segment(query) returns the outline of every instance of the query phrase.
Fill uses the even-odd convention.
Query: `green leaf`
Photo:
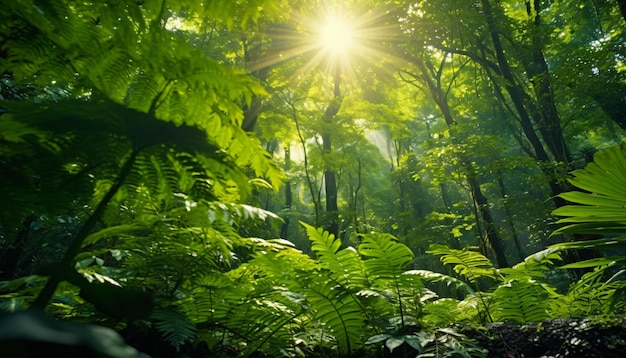
[[[361,336],[365,326],[366,317],[363,312],[360,304],[355,300],[355,296],[352,296],[341,287],[329,282],[325,277],[321,276],[316,279],[309,282],[309,286],[305,290],[307,300],[313,308],[315,314],[314,318],[324,322],[328,327],[332,329],[337,341],[340,354],[351,353],[361,342]]]
[[[538,322],[550,318],[548,312],[548,302],[549,292],[539,283],[535,281],[526,279],[528,280],[511,280],[506,283],[499,286],[493,293],[494,300],[493,307],[490,311],[494,319],[500,321],[511,321],[520,323],[533,322]]]
[[[397,337],[391,336],[393,337],[389,337],[386,341],[386,345],[390,352],[402,345],[405,341],[405,337],[403,336]]]
[[[381,342],[386,340],[391,337],[393,336],[389,334],[384,333],[386,334],[379,334],[371,337],[365,342],[366,346],[368,344],[373,344]]]
[[[626,255],[621,255],[617,256],[612,256],[609,258],[596,258],[577,262],[561,266],[561,268],[568,269],[575,269],[595,267],[600,266],[607,265],[611,265],[621,261],[626,261]]]
[[[626,233],[626,169],[626,141],[619,146],[615,146],[599,152],[594,157],[594,161],[582,169],[572,172],[573,178],[569,180],[573,185],[590,193],[579,192],[575,191],[561,194],[562,198],[579,205],[566,205],[553,211],[553,215],[566,216],[558,222],[571,224],[556,230],[553,235],[564,233],[582,233],[595,234]],[[598,240],[597,245],[602,243]]]
[[[305,223],[301,222],[307,232],[311,245],[311,249],[317,256],[322,267],[330,271],[331,277],[346,287],[363,288],[367,287],[363,264],[355,249],[351,247],[341,249],[341,240],[328,232],[320,228],[315,228]]]
[[[466,250],[460,250],[452,249],[444,245],[432,244],[427,252],[433,254],[441,256],[441,261],[445,264],[452,264],[454,271],[463,276],[466,277],[469,282],[474,283],[478,278],[485,277],[494,279],[498,279],[499,277],[495,268],[489,259],[477,252]]]
[[[407,335],[403,338],[405,338],[405,342],[410,346],[419,352],[421,352],[423,348],[423,343],[427,344],[429,342],[423,342],[420,338],[420,337],[413,335]]]
[[[159,332],[163,335],[168,342],[178,349],[186,342],[190,340],[195,336],[196,328],[187,318],[184,314],[173,310],[165,309],[158,309],[150,316],[155,322],[155,326]]]
[[[454,286],[464,291],[469,294],[474,293],[474,290],[466,283],[458,279],[451,276],[431,271],[425,270],[410,270],[403,273],[405,275],[416,275],[427,281],[434,282],[444,282],[448,286]]]
[[[402,268],[410,262],[411,262],[414,256],[412,252],[406,245],[399,243],[395,237],[390,234],[377,233],[362,235],[363,240],[358,248],[358,252],[365,257],[364,265],[370,276],[382,279],[386,279],[397,280],[403,271]]]

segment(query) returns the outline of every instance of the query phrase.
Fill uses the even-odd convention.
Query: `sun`
[[[347,57],[359,45],[358,36],[358,30],[355,23],[346,18],[337,15],[333,15],[327,17],[320,25],[316,32],[316,42],[325,55],[332,59],[338,60],[342,57]]]
[[[358,78],[355,69],[364,64],[380,63],[380,59],[390,56],[389,50],[384,45],[395,32],[399,26],[384,10],[373,8],[348,8],[341,6],[332,6],[332,1],[322,0],[322,5],[319,9],[306,13],[296,12],[290,15],[290,20],[288,24],[278,27],[269,33],[275,47],[270,56],[261,59],[249,69],[253,71],[270,66],[296,58],[304,59],[300,67],[293,77],[298,79],[316,69],[321,69],[323,73],[330,74],[334,78]]]

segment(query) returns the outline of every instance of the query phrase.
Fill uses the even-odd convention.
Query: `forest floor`
[[[560,319],[550,320],[539,323],[524,324],[502,323],[488,324],[478,329],[465,327],[460,329],[465,334],[477,340],[480,346],[489,351],[488,357],[520,358],[541,357],[626,357],[626,317],[592,317],[579,319]]]

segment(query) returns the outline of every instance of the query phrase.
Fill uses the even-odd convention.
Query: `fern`
[[[324,322],[332,331],[337,343],[337,350],[339,354],[350,354],[363,342],[362,333],[365,327],[365,316],[363,315],[362,308],[352,295],[346,292],[342,292],[341,287],[332,282],[328,282],[323,276],[318,276],[316,279],[311,281],[309,286],[305,288],[304,292],[310,305],[314,310],[314,319]]]
[[[596,267],[593,271],[586,273],[576,282],[569,287],[567,294],[561,297],[554,305],[554,311],[558,314],[564,316],[583,317],[585,316],[607,314],[624,311],[623,291],[626,284],[623,279],[624,271],[620,270],[607,279],[607,273],[614,269],[614,265],[610,266],[602,266]]]
[[[163,309],[156,309],[150,318],[154,320],[154,325],[160,333],[164,336],[165,340],[178,350],[182,345],[193,338],[196,333],[196,327],[181,313],[176,311]]]
[[[157,24],[171,14],[165,10],[180,6],[179,2],[162,2],[153,9],[150,1],[139,4],[126,4],[122,7],[107,2],[95,5],[75,4],[69,5],[61,2],[27,5],[22,2],[7,3],[2,19],[21,29],[5,37],[12,39],[5,46],[10,60],[2,62],[1,70],[32,81],[40,80],[43,86],[52,81],[74,84],[91,92],[98,93],[115,102],[165,121],[199,127],[222,149],[228,150],[239,166],[251,165],[257,175],[269,178],[273,185],[278,186],[282,176],[276,165],[262,148],[259,142],[245,133],[240,127],[243,116],[240,100],[264,94],[263,88],[249,76],[241,71],[228,68],[204,55],[180,37],[174,36],[165,28]],[[196,1],[187,1],[186,14],[206,10],[206,4]],[[229,9],[235,13],[246,8],[243,6]],[[272,6],[263,5],[263,12],[267,13]],[[41,59],[34,66],[32,59]],[[8,26],[4,31],[12,31]]]
[[[460,301],[450,298],[444,298],[425,303],[423,309],[423,316],[422,321],[425,325],[433,327],[440,327],[448,325],[451,322],[457,322],[472,321],[475,317],[476,307],[472,307],[462,306]]]
[[[484,277],[494,279],[498,279],[499,278],[496,270],[490,260],[481,254],[473,251],[451,249],[444,245],[432,244],[427,252],[433,254],[441,256],[441,261],[445,264],[452,264],[454,271],[463,276],[471,283],[475,283],[479,278]]]
[[[206,187],[209,182],[216,184],[227,180],[236,182],[239,188],[243,190],[248,186],[246,176],[215,146],[210,144],[203,133],[191,127],[176,127],[111,103],[77,103],[71,104],[46,105],[43,109],[23,109],[5,115],[23,128],[28,125],[32,130],[20,130],[23,136],[10,137],[12,141],[19,144],[28,141],[31,149],[40,152],[42,161],[36,166],[32,166],[30,170],[46,178],[46,182],[54,182],[51,178],[69,181],[67,177],[89,184],[88,175],[97,177],[96,188],[97,207],[68,252],[64,261],[67,265],[77,253],[86,237],[93,230],[93,226],[107,210],[107,206],[111,200],[116,201],[116,196],[124,191],[124,185],[136,188],[147,188],[156,193],[160,191],[187,190],[197,196],[206,197],[216,192],[217,185]],[[178,172],[179,184],[173,188],[162,182],[153,183],[145,181],[141,171],[147,169],[155,156],[160,157],[159,163],[169,163],[183,170]],[[27,201],[32,198],[26,195],[6,199],[17,207],[32,208]],[[29,193],[29,185],[12,181],[6,185],[23,185],[14,192]],[[20,155],[9,153],[7,162],[11,164],[20,159]],[[88,163],[100,163],[96,167],[79,170]],[[166,173],[175,173],[161,166],[157,172]],[[47,193],[55,193],[54,188],[45,188]],[[173,149],[180,151],[175,157],[171,155]],[[175,160],[183,163],[179,165],[173,164]],[[33,133],[37,141],[30,139]],[[65,184],[55,183],[61,188]],[[199,191],[198,186],[207,188]],[[103,188],[99,194],[99,184]],[[50,138],[49,133],[56,134]],[[174,183],[173,177],[169,182]]]
[[[358,248],[359,253],[365,257],[364,265],[370,277],[376,279],[380,279],[397,280],[403,272],[403,268],[413,259],[413,253],[407,246],[398,242],[396,238],[389,234],[375,233],[376,234],[363,235],[363,240]]]
[[[366,279],[363,264],[355,249],[351,247],[340,249],[341,245],[341,241],[328,232],[320,228],[317,229],[302,222],[301,223],[305,228],[311,244],[311,250],[315,253],[322,268],[326,269],[330,272],[330,276],[344,287],[358,290],[366,287]]]
[[[397,305],[401,326],[404,327],[407,316],[407,307],[416,306],[414,313],[416,315],[421,314],[419,306],[421,303],[415,304],[414,298],[421,294],[422,283],[417,276],[411,275],[403,275],[404,271],[404,267],[410,263],[414,257],[412,251],[405,245],[398,242],[396,238],[389,234],[385,234],[373,233],[375,234],[363,235],[363,240],[358,248],[359,252],[366,258],[363,263],[373,288],[382,289],[383,296],[386,290],[391,290],[393,298],[389,300]]]
[[[549,265],[553,265],[556,261],[560,261],[561,257],[557,250],[553,248],[549,248],[538,252],[525,258],[523,262],[517,264],[511,268],[505,268],[499,269],[499,272],[504,275],[506,281],[513,279],[538,278],[542,278],[545,276],[545,272],[549,270]]]
[[[456,278],[443,274],[435,272],[424,270],[412,270],[402,273],[408,275],[416,275],[425,280],[431,282],[442,282],[449,286],[453,286],[464,291],[468,294],[474,293],[474,290],[466,283]]]
[[[542,285],[532,280],[509,280],[508,282],[500,286],[494,291],[493,296],[494,302],[490,312],[494,319],[501,321],[511,321],[520,323],[537,322],[550,318],[548,311],[549,305],[548,301],[550,294]]]

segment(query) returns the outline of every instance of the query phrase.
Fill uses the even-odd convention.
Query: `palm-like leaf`
[[[575,191],[561,194],[562,198],[580,205],[569,205],[556,209],[553,214],[566,217],[558,222],[571,224],[556,231],[555,234],[562,232],[578,232],[582,229],[584,233],[601,233],[606,232],[605,225],[609,225],[613,230],[617,227],[622,227],[626,231],[626,142],[619,146],[612,147],[597,153],[594,157],[594,162],[588,164],[585,168],[572,172],[573,177],[568,180],[575,186],[589,192],[589,193]],[[593,231],[591,227],[580,226],[580,224],[591,223],[598,223]],[[607,233],[615,233],[612,230]]]
[[[568,180],[575,186],[589,192],[581,192],[575,191],[561,194],[560,197],[579,205],[569,205],[558,208],[553,211],[553,215],[565,216],[557,222],[567,225],[556,230],[553,234],[569,233],[574,234],[594,234],[598,235],[626,233],[626,141],[619,146],[615,146],[599,152],[594,155],[594,161],[584,168],[573,172],[573,178]],[[606,250],[626,247],[626,237],[608,238],[562,243],[551,246],[558,249],[587,248]],[[626,261],[625,255],[607,258],[595,259],[570,265],[569,267],[587,267],[604,265],[614,261]]]

